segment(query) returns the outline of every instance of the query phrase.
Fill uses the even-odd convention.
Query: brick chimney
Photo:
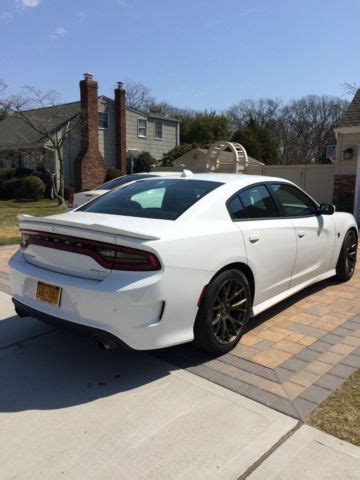
[[[81,154],[79,159],[76,190],[80,191],[89,190],[104,182],[106,172],[106,168],[104,160],[99,150],[98,123],[98,83],[93,79],[93,75],[89,73],[84,73],[84,79],[80,81],[81,117]]]
[[[118,86],[115,90],[115,121],[116,149],[117,169],[118,167],[125,176],[126,172],[126,120],[125,97],[125,90],[122,82],[118,82]]]

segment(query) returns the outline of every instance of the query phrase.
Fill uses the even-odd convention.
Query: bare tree
[[[351,96],[355,95],[355,94],[359,88],[358,84],[354,82],[355,83],[348,83],[346,82],[342,84],[342,86],[345,95],[351,95]]]
[[[263,128],[270,134],[278,148],[281,162],[288,164],[297,164],[317,162],[323,161],[326,144],[335,142],[333,130],[335,124],[343,115],[348,105],[347,101],[339,98],[333,97],[311,95],[285,104],[280,99],[264,99],[254,100],[250,99],[244,100],[228,109],[227,113],[232,129],[237,130],[245,129],[253,122]]]
[[[152,102],[154,102],[154,98],[150,94],[150,89],[141,83],[139,82],[127,81],[125,82],[126,100],[126,104],[131,108],[142,110],[147,110]]]
[[[8,115],[18,119],[23,122],[27,127],[28,137],[24,134],[24,143],[30,143],[32,134],[37,134],[38,143],[40,142],[43,147],[36,153],[38,161],[48,173],[53,183],[53,179],[48,162],[48,155],[46,155],[46,150],[51,151],[55,154],[55,163],[57,160],[59,167],[59,189],[53,184],[54,193],[59,202],[59,205],[64,205],[64,161],[63,152],[64,142],[75,128],[79,125],[78,112],[74,113],[69,117],[69,112],[63,109],[57,104],[58,94],[54,91],[43,92],[34,88],[35,87],[25,86],[20,93],[6,97],[4,93],[6,86],[3,82],[4,89],[0,85],[0,106]]]
[[[284,107],[282,113],[280,139],[281,151],[283,162],[289,164],[304,164],[325,161],[324,155],[326,144],[335,142],[334,132],[333,130],[336,123],[344,114],[348,106],[348,101],[339,98],[324,96],[310,95],[297,100],[292,101]]]
[[[245,99],[228,109],[227,114],[231,127],[235,130],[246,127],[251,121],[255,121],[260,126],[272,130],[276,127],[281,118],[283,105],[280,99],[263,98],[258,100],[249,99]]]

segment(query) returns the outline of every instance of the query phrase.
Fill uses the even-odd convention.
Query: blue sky
[[[56,89],[64,102],[79,99],[78,82],[86,71],[92,72],[99,83],[99,93],[111,96],[116,80],[138,80],[150,88],[154,96],[180,107],[224,109],[244,98],[280,97],[286,100],[309,94],[344,95],[342,84],[347,82],[360,84],[360,37],[359,32],[360,0],[92,0],[0,0],[0,76],[9,86],[9,91],[15,91],[25,84],[44,90]]]

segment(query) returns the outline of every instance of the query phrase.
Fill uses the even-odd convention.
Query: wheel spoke
[[[248,311],[247,303],[250,301],[246,295],[246,290],[242,282],[236,278],[231,278],[225,280],[216,293],[214,305],[212,309],[213,315],[211,323],[212,329],[215,336],[219,343],[224,344],[231,343],[238,337],[245,325],[247,317]]]
[[[246,301],[247,303],[247,298],[243,298],[245,299],[240,300],[237,302],[231,305],[231,309],[236,309],[236,307],[237,307],[244,304]]]
[[[221,319],[221,315],[219,314],[218,313],[214,319],[213,318],[212,325],[215,325],[219,323]]]
[[[241,289],[235,292],[229,299],[230,303],[231,302],[241,294],[244,290],[244,288],[241,288]]]

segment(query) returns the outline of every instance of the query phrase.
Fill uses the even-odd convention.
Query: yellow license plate
[[[42,282],[38,282],[37,286],[36,295],[36,301],[43,301],[55,306],[59,307],[61,298],[61,288],[57,286],[47,284]]]

